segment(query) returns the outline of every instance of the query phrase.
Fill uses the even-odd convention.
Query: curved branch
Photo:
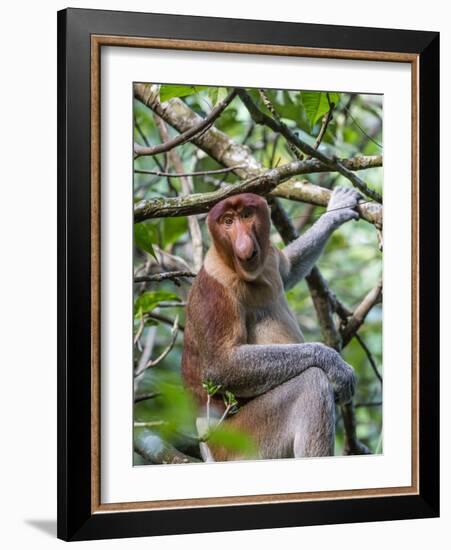
[[[234,89],[226,98],[213,108],[209,114],[196,125],[172,139],[158,145],[147,147],[134,143],[134,150],[135,158],[142,156],[150,156],[169,151],[175,147],[184,143],[190,140],[195,136],[200,133],[213,123],[222,113],[235,97],[238,93]],[[138,98],[140,98],[139,93],[139,88],[140,84],[135,84],[135,94],[138,93]]]
[[[147,200],[143,200],[136,204],[134,208],[134,219],[135,223],[151,218],[174,216],[184,216],[208,212],[214,205],[227,197],[245,192],[251,192],[263,194],[267,193],[275,188],[279,181],[279,174],[274,170],[271,170],[261,175],[245,181],[237,185],[228,186],[209,193],[198,194],[194,194],[178,197],[158,198]]]

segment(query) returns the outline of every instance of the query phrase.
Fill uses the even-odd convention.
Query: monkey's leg
[[[334,428],[335,424],[334,397],[332,388],[324,372],[318,368],[309,368],[304,372],[251,401],[241,408],[239,412],[225,421],[231,426],[249,434],[256,443],[259,453],[258,458],[267,459],[334,455]],[[216,461],[239,460],[245,458],[224,449],[214,449],[213,454]]]
[[[317,368],[311,368],[298,377],[303,377],[299,382],[299,395],[293,407],[291,418],[294,434],[294,457],[330,456],[334,454],[335,428],[335,411],[333,390],[324,372]]]

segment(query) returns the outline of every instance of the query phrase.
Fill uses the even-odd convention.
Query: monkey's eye
[[[254,212],[250,209],[247,209],[242,212],[241,217],[244,219],[248,219],[252,217],[253,213]]]
[[[228,226],[231,226],[233,223],[233,218],[229,216],[225,216],[227,217],[223,218],[223,223]]]

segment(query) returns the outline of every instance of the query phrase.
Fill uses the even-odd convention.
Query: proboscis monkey
[[[341,403],[349,401],[354,393],[356,380],[353,370],[336,351],[321,343],[305,343],[302,333],[285,297],[285,292],[308,274],[321,254],[330,235],[344,222],[359,218],[356,208],[360,195],[353,188],[339,187],[333,191],[326,211],[309,230],[281,251],[270,243],[270,214],[266,200],[254,194],[243,194],[230,197],[216,204],[209,213],[207,222],[212,239],[203,267],[195,279],[188,298],[182,367],[184,382],[202,402],[207,398],[201,382],[209,380],[234,394],[239,401],[239,411],[225,421],[250,435],[257,445],[259,458],[279,458],[332,455],[334,451],[334,396]],[[214,460],[232,460],[240,457],[223,449],[213,449]]]

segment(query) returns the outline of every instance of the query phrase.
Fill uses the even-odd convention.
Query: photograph
[[[385,27],[380,20],[372,27],[302,22],[68,8],[58,14],[58,537],[66,541],[281,528],[438,517],[439,511],[439,219],[439,32]]]
[[[133,466],[233,461],[344,457],[351,455],[383,455],[383,231],[382,212],[383,192],[384,94],[357,93],[344,90],[272,89],[158,83],[132,82],[133,149],[129,154],[133,165],[133,209],[133,327],[129,335],[134,357],[130,375],[133,382]]]

